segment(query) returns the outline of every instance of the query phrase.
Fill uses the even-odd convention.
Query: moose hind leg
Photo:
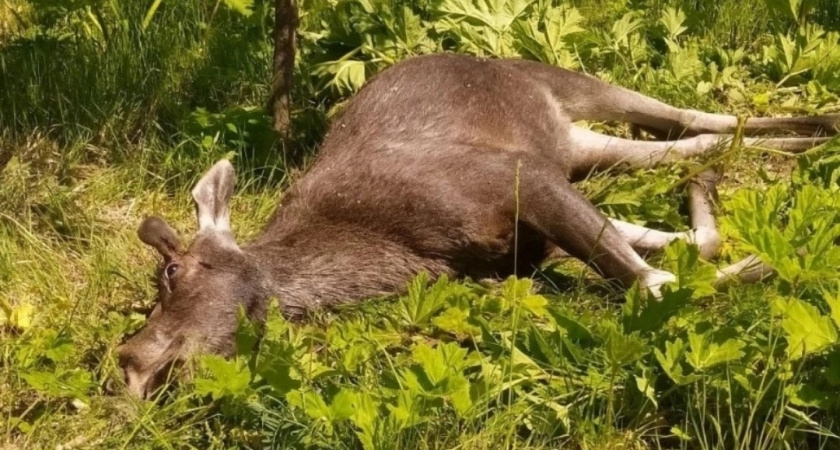
[[[649,141],[631,140],[602,134],[572,125],[569,132],[569,143],[572,162],[572,178],[579,179],[592,171],[619,167],[630,168],[649,168],[670,161],[698,156],[716,149],[730,141],[733,136],[725,135],[705,134],[683,139],[668,141]],[[795,137],[791,138],[744,138],[745,146],[770,148],[795,153],[804,151],[826,142],[831,138]]]
[[[738,125],[738,118],[732,115],[711,113],[695,110],[678,108],[631,90],[610,84],[596,78],[578,74],[571,81],[565,71],[555,71],[551,84],[551,89],[573,121],[582,120],[603,120],[627,122],[638,125],[646,129],[658,131],[660,136],[667,139],[674,139],[701,134],[730,134],[735,132]],[[744,131],[747,136],[784,132],[788,132],[804,136],[832,136],[837,134],[840,127],[840,114],[826,114],[826,115],[779,118],[747,118],[744,124]],[[575,85],[575,94],[580,100],[570,101],[566,97],[570,95],[568,85]]]

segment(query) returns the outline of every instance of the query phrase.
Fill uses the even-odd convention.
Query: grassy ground
[[[722,261],[759,249],[776,265],[796,267],[787,278],[712,294],[708,289],[708,263],[697,262],[688,248],[676,245],[660,262],[681,274],[680,285],[659,310],[610,286],[572,261],[535,270],[533,288],[525,281],[483,285],[461,282],[418,287],[408,295],[333,313],[317,313],[310,323],[292,326],[275,317],[263,354],[244,354],[232,362],[205,361],[203,374],[153,404],[104,394],[107,381],[119,375],[112,352],[126,334],[140,327],[155,295],[151,275],[157,257],[134,236],[141,218],[153,213],[165,217],[181,235],[190,236],[195,226],[189,190],[199,175],[219,157],[232,157],[240,173],[232,218],[240,242],[258,233],[285,186],[304,168],[336,107],[372,73],[413,54],[443,50],[535,58],[580,69],[680,106],[753,116],[840,111],[840,51],[836,32],[840,15],[831,1],[816,1],[802,14],[770,1],[685,2],[682,12],[659,0],[580,2],[503,2],[490,16],[504,18],[518,5],[528,5],[521,20],[539,25],[529,32],[520,24],[491,29],[470,17],[479,2],[362,2],[323,0],[302,1],[301,50],[295,90],[295,143],[286,149],[276,142],[262,108],[270,79],[269,2],[255,1],[248,16],[215,1],[145,2],[60,2],[12,0],[0,4],[0,372],[0,449],[35,448],[497,448],[501,445],[523,448],[834,448],[840,445],[836,395],[840,381],[836,245],[829,245],[816,261],[785,260],[783,244],[768,249],[749,237],[779,229],[780,239],[807,246],[818,235],[836,243],[836,148],[798,161],[742,148],[726,162],[721,194],[726,242]],[[681,193],[670,188],[683,172],[662,170],[588,180],[581,188],[610,215],[666,228],[686,227],[680,212]],[[804,232],[786,228],[806,202],[820,213],[802,215],[813,226]],[[769,209],[773,185],[788,193],[778,210]],[[268,362],[286,377],[262,372],[253,361]],[[608,132],[627,133],[613,124],[591,124]],[[762,196],[752,199],[734,192],[745,187]],[[820,186],[811,193],[802,179]],[[545,36],[563,36],[551,45]]]

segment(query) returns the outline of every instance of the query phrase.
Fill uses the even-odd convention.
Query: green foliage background
[[[836,142],[797,158],[738,147],[723,160],[720,213],[725,242],[720,262],[699,261],[695,248],[675,242],[656,263],[677,273],[679,280],[659,303],[648,304],[635,288],[624,294],[570,260],[535,269],[532,278],[487,282],[415,279],[404,296],[316,314],[306,324],[290,324],[276,314],[268,321],[262,345],[253,352],[256,330],[243,321],[238,337],[240,356],[228,361],[208,356],[196,362],[193,380],[165,391],[157,404],[104,394],[109,380],[120,376],[111,352],[124,336],[139,327],[154,295],[150,274],[156,258],[133,235],[140,218],[151,213],[166,215],[185,236],[194,230],[188,188],[218,157],[232,157],[241,175],[233,210],[237,236],[243,241],[256,234],[283,190],[314,153],[331,116],[373,74],[412,55],[443,51],[533,59],[586,72],[679,106],[746,115],[810,114],[840,111],[840,4],[832,0],[302,0],[299,48],[293,97],[294,139],[287,149],[275,138],[264,110],[270,76],[272,3],[265,0],[6,0],[0,8],[0,242],[0,448],[685,448],[837,448],[840,386],[840,285],[837,281],[840,262],[840,146]],[[667,229],[686,228],[677,181],[691,165],[640,172],[617,178],[593,177],[580,186],[609,216]],[[714,267],[754,252],[780,273],[772,282],[714,291]],[[591,123],[592,129],[622,135],[629,131],[617,124]]]

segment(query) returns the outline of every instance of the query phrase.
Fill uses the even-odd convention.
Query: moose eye
[[[167,279],[171,280],[177,273],[179,271],[179,267],[176,263],[172,263],[168,265],[167,265],[164,272]]]

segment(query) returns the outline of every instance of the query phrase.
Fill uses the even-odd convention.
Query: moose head
[[[192,192],[195,201],[198,224],[197,235],[189,247],[185,247],[177,234],[162,218],[152,216],[144,220],[138,230],[139,238],[159,252],[164,259],[157,274],[158,300],[144,327],[117,349],[118,357],[128,391],[141,397],[146,397],[163,382],[173,366],[181,363],[193,353],[200,350],[225,355],[233,353],[233,340],[240,306],[253,315],[266,297],[261,272],[246,252],[237,245],[231,232],[229,203],[235,182],[235,172],[229,161],[223,160],[214,165],[197,184]]]

